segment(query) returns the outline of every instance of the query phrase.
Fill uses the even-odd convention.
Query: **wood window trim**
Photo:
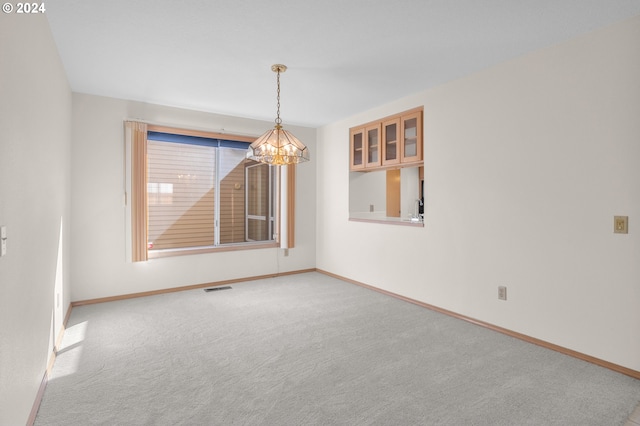
[[[288,198],[287,209],[288,207],[287,222],[288,229],[287,236],[287,248],[293,248],[295,245],[295,201],[296,179],[296,164],[291,164],[287,166],[288,168],[287,190]]]
[[[293,248],[295,243],[295,178],[296,164],[288,165],[287,194],[287,238],[286,245],[281,241],[279,231],[276,241],[229,244],[212,247],[198,247],[176,250],[168,250],[161,252],[149,252],[147,245],[147,217],[148,213],[147,186],[147,132],[151,131],[218,139],[231,139],[244,142],[253,142],[257,137],[212,132],[151,124],[135,121],[125,121],[125,125],[131,138],[131,232],[132,254],[131,258],[133,262],[144,261],[151,259],[185,255],[270,248],[276,248],[284,245],[288,248]],[[283,187],[279,185],[279,195]],[[280,226],[280,216],[277,222]]]
[[[214,139],[232,139],[236,141],[247,142],[251,143],[256,140],[258,136],[255,137],[232,134],[220,133],[205,131],[157,125],[148,124],[147,127],[148,131],[177,134],[188,136],[204,137]]]

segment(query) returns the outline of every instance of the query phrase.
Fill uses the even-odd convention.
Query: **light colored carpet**
[[[640,381],[582,361],[317,273],[309,273],[235,284],[232,289],[209,292],[195,290],[74,308],[35,425],[499,425],[623,425],[640,399]]]

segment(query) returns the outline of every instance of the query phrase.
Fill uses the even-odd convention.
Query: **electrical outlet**
[[[507,287],[505,286],[499,286],[498,289],[498,299],[501,300],[507,300]]]

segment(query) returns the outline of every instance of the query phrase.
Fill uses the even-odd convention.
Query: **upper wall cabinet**
[[[375,125],[370,125],[365,128],[365,145],[366,159],[365,168],[379,167],[381,164],[380,130],[380,124],[373,124]]]
[[[423,162],[422,149],[422,136],[423,106],[408,111],[358,126],[350,128],[350,171],[368,171],[381,168],[400,167],[407,165],[418,165]]]
[[[364,132],[365,132],[364,128],[351,128],[350,131],[350,170],[360,170],[364,169],[365,155]]]
[[[379,123],[375,123],[350,129],[350,146],[351,170],[360,170],[380,167],[382,163],[381,133],[381,127]]]
[[[421,111],[403,115],[401,118],[401,162],[405,163],[422,161],[422,111]]]
[[[382,164],[386,166],[400,163],[400,145],[399,141],[400,137],[400,118],[397,117],[392,119],[383,121],[382,124],[383,157]]]

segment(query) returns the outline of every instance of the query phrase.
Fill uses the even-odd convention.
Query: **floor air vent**
[[[204,291],[206,292],[210,292],[215,291],[232,289],[232,287],[230,286],[222,286],[220,287],[205,288]]]

